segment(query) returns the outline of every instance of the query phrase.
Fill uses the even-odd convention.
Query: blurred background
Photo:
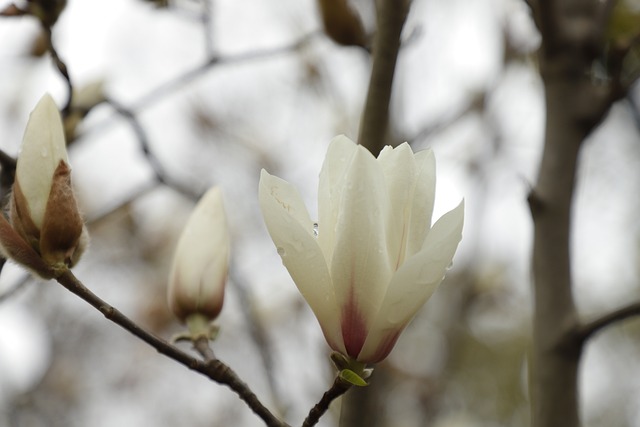
[[[328,143],[338,133],[356,139],[372,61],[364,48],[338,46],[324,34],[315,0],[111,0],[70,0],[53,31],[54,45],[67,65],[76,90],[84,96],[102,94],[108,99],[68,126],[69,151],[77,197],[90,227],[91,247],[74,271],[87,287],[145,327],[168,339],[181,330],[166,305],[167,274],[176,241],[198,194],[215,184],[223,188],[232,234],[232,269],[215,353],[230,365],[266,404],[293,425],[298,425],[332,382],[334,373],[319,326],[285,270],[267,233],[257,205],[257,185],[261,167],[297,185],[311,212],[316,213],[318,176]],[[371,386],[377,427],[528,426],[527,358],[531,306],[529,260],[532,226],[525,197],[536,177],[544,123],[542,88],[534,55],[540,41],[526,4],[518,0],[414,0],[404,31],[393,94],[391,127],[394,142],[410,141],[415,151],[431,146],[437,156],[436,218],[466,198],[465,235],[446,280],[404,333],[390,357],[376,368]],[[18,267],[8,262],[0,276],[0,427],[258,426],[264,425],[231,391],[156,353],[54,282],[31,279]],[[573,238],[575,293],[581,314],[587,319],[640,298],[640,154],[638,113],[634,93],[614,107],[605,122],[589,139],[581,155]],[[640,426],[640,322],[631,319],[596,336],[587,347],[581,375],[582,414],[586,426]],[[41,29],[32,17],[0,18],[0,150],[16,156],[28,116],[42,94],[48,91],[63,106],[67,87],[43,50]],[[375,12],[372,0],[352,0],[368,32],[375,31]],[[339,401],[318,425],[337,426]]]

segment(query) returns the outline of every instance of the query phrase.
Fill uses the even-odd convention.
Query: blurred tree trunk
[[[571,213],[578,157],[583,141],[606,115],[612,103],[626,92],[620,80],[620,71],[613,68],[605,81],[594,76],[594,64],[606,56],[605,28],[613,3],[609,1],[587,0],[539,0],[532,4],[536,21],[542,36],[542,43],[539,58],[546,99],[546,123],[544,149],[537,181],[528,198],[535,227],[533,249],[534,303],[532,365],[531,375],[532,427],[576,427],[580,425],[578,405],[578,369],[584,341],[578,332],[580,325],[572,294],[570,247]]]

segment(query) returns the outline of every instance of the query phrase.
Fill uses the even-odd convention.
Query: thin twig
[[[303,422],[302,427],[311,427],[317,424],[320,418],[328,409],[331,402],[345,393],[351,388],[351,385],[342,380],[337,376],[332,386],[329,390],[324,393],[321,399],[310,411],[307,417]]]
[[[158,86],[143,96],[136,102],[132,104],[131,110],[136,112],[173,93],[187,84],[193,81],[207,72],[213,67],[223,65],[236,65],[241,63],[273,57],[279,55],[297,51],[298,50],[320,34],[317,30],[303,36],[291,43],[281,46],[273,48],[269,48],[242,53],[224,56],[215,54],[207,58],[205,62]]]
[[[442,118],[438,121],[427,125],[412,135],[396,140],[396,145],[406,141],[412,144],[428,140],[434,136],[439,134],[446,130],[454,124],[459,122],[464,117],[473,112],[481,112],[484,107],[483,102],[485,94],[483,92],[482,96],[478,96],[465,106],[452,114]]]
[[[44,24],[42,26],[44,32],[48,50],[52,58],[54,64],[64,79],[67,86],[68,92],[67,102],[66,103],[62,110],[63,116],[67,116],[70,111],[73,98],[73,85],[66,65],[59,55],[53,43],[52,36],[52,31],[51,27]]]
[[[211,347],[210,346],[209,339],[205,337],[199,337],[193,344],[194,348],[203,358],[207,362],[209,362],[217,359]]]
[[[161,185],[155,180],[136,189],[123,199],[110,206],[88,217],[86,220],[87,225],[94,226],[106,218],[148,193],[156,189]]]
[[[132,110],[111,99],[106,102],[111,105],[120,115],[128,121],[132,129],[136,135],[142,152],[153,171],[157,181],[171,188],[193,200],[198,200],[201,194],[195,192],[188,187],[181,184],[170,178],[159,160],[152,151],[150,145],[148,136],[145,130],[135,114]]]
[[[214,56],[213,29],[213,15],[212,10],[213,6],[210,0],[201,0],[202,4],[202,8],[201,19],[203,30],[204,39],[207,56],[211,57]]]
[[[211,379],[232,389],[265,423],[269,427],[287,427],[288,425],[277,418],[263,405],[247,385],[242,381],[232,369],[218,359],[206,361],[198,360],[161,338],[147,331],[123,314],[118,310],[101,299],[82,284],[70,270],[66,270],[56,279],[60,284],[98,310],[109,320],[118,325],[154,348],[160,353],[178,362],[192,370],[196,371]]]
[[[578,333],[581,340],[585,342],[603,329],[616,323],[635,316],[640,316],[640,301],[625,306],[603,315],[595,319],[585,323],[580,327]]]
[[[229,280],[233,283],[242,307],[242,311],[250,327],[249,330],[251,337],[258,348],[259,353],[273,398],[276,404],[280,409],[284,408],[282,398],[277,386],[272,353],[273,349],[269,340],[267,330],[258,317],[251,299],[248,288],[240,277],[239,270],[232,265],[229,276]]]
[[[279,47],[257,50],[238,54],[223,56],[215,54],[207,58],[204,62],[157,86],[139,98],[136,102],[132,103],[128,109],[131,113],[136,113],[174,93],[185,86],[201,77],[214,67],[220,65],[233,65],[254,60],[264,59],[290,52],[294,52],[301,48],[321,33],[318,31],[314,31],[303,36],[291,43]],[[106,127],[113,121],[113,117],[109,117],[87,129],[82,135],[85,136],[92,132],[96,132]]]

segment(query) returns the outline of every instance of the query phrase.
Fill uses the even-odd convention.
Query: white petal
[[[206,277],[203,273],[204,269],[209,269],[211,263],[217,260],[228,260],[229,250],[229,237],[225,212],[223,205],[222,194],[219,188],[213,187],[203,196],[194,209],[182,233],[177,246],[175,259],[174,263],[182,265],[183,278],[190,283],[200,283],[202,277]],[[211,278],[213,282],[219,282],[219,278]]]
[[[374,354],[383,339],[391,334],[404,328],[435,290],[443,278],[446,270],[450,264],[461,238],[464,215],[464,201],[458,207],[447,213],[436,222],[426,238],[422,250],[409,259],[394,275],[392,279],[382,305],[361,353],[362,357],[366,357],[370,354]]]
[[[410,147],[406,142],[394,149],[383,149],[378,158],[387,181],[391,208],[388,227],[387,241],[391,265],[395,271],[404,261],[407,241],[409,234],[409,218],[416,179],[416,165],[413,153]]]
[[[337,302],[341,310],[343,334],[348,353],[353,356],[353,348],[360,348],[366,337],[366,333],[373,318],[378,311],[391,276],[391,270],[388,259],[385,228],[388,221],[389,203],[385,180],[379,163],[365,148],[358,146],[357,151],[345,175],[344,180],[335,184],[343,187],[336,227],[335,245],[331,265],[331,271]]]
[[[20,187],[29,205],[31,217],[37,227],[41,227],[51,186],[53,175],[61,159],[68,163],[65,140],[59,110],[49,94],[43,96],[31,114],[24,134],[21,151],[18,158],[16,170],[16,179],[20,182]]]
[[[338,312],[328,267],[323,254],[313,233],[313,224],[297,190],[287,182],[262,170],[259,187],[259,197],[260,205],[267,228],[287,269],[299,290],[315,314],[330,346],[336,350],[344,352],[344,347],[340,333]]]
[[[327,261],[331,262],[331,256],[335,242],[336,225],[338,213],[338,209],[343,189],[343,186],[338,184],[344,180],[345,171],[350,164],[358,146],[343,134],[334,138],[330,144],[321,170],[319,180],[318,203],[318,240]]]
[[[417,166],[416,182],[412,198],[413,202],[411,206],[407,247],[407,257],[416,253],[421,249],[427,234],[430,228],[435,197],[436,171],[435,157],[431,149],[427,149],[416,153],[415,158]]]

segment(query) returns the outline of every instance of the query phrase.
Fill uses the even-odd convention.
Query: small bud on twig
[[[218,316],[222,308],[224,297],[224,289],[228,271],[229,253],[229,238],[220,188],[214,187],[205,194],[195,208],[179,240],[170,274],[168,293],[169,306],[178,319],[188,324],[193,340],[203,335],[212,338],[217,330],[206,325]]]

